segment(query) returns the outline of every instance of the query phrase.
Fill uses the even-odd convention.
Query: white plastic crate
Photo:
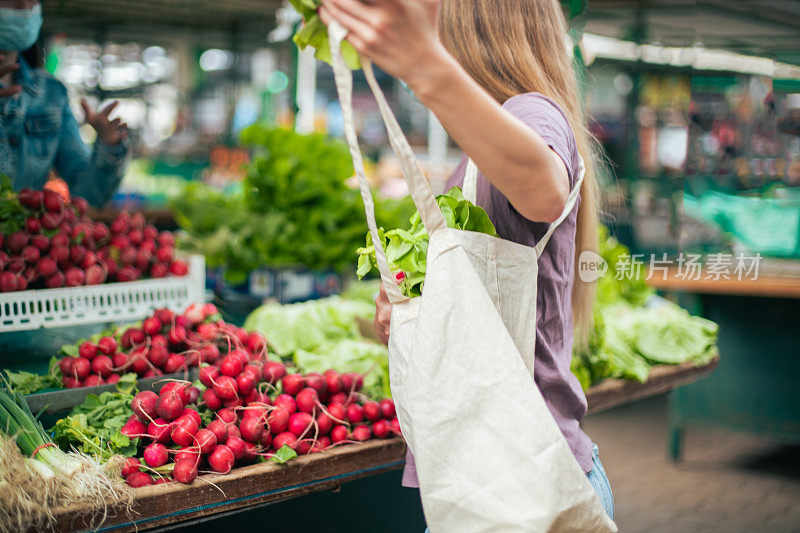
[[[190,304],[204,301],[205,291],[205,261],[203,255],[188,256],[189,272],[187,276],[152,279],[130,282],[119,282],[88,286],[20,291],[0,294],[0,332],[7,332],[124,321],[140,320],[155,309],[166,307],[176,311],[182,311]]]

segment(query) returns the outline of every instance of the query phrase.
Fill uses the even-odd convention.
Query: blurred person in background
[[[35,45],[42,26],[42,8],[38,0],[0,0],[0,174],[10,177],[15,189],[26,187],[42,189],[52,169],[68,184],[71,193],[83,197],[93,205],[100,206],[110,198],[122,179],[128,150],[127,127],[120,118],[110,119],[110,115],[119,102],[113,102],[95,113],[84,99],[81,103],[85,114],[85,120],[98,134],[92,151],[81,139],[78,124],[70,109],[66,89],[63,84],[22,57],[23,53]]]

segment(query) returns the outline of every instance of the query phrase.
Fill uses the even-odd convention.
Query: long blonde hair
[[[594,283],[584,283],[577,276],[579,254],[586,250],[597,251],[598,199],[598,186],[595,175],[595,162],[592,138],[587,129],[567,40],[567,25],[558,0],[443,0],[440,27],[440,38],[445,47],[479,84],[501,103],[516,95],[531,92],[540,92],[562,106],[574,133],[578,149],[584,160],[586,171],[581,190],[581,200],[577,218],[575,269],[572,297],[573,319],[577,344],[585,342],[591,323],[595,292]]]

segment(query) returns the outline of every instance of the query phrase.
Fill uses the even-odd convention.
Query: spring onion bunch
[[[93,521],[98,517],[102,520],[108,515],[109,505],[128,505],[131,498],[130,492],[122,482],[120,475],[123,458],[117,457],[102,465],[90,457],[76,452],[64,452],[53,443],[41,425],[32,414],[23,397],[9,389],[7,382],[5,388],[0,389],[0,495],[0,530],[19,530],[19,525],[34,522],[41,524],[54,521],[53,509],[71,504],[85,505]]]

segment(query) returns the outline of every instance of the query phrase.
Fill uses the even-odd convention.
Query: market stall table
[[[776,440],[791,443],[800,442],[800,399],[797,393],[796,377],[800,372],[800,354],[797,343],[797,317],[800,313],[800,277],[771,273],[740,279],[734,277],[715,279],[706,272],[690,277],[681,277],[676,269],[668,269],[665,275],[658,273],[648,281],[655,289],[674,294],[677,300],[691,312],[713,320],[720,325],[718,347],[724,356],[713,376],[699,383],[680,389],[671,394],[669,408],[670,438],[670,454],[675,461],[682,456],[684,427],[691,422],[765,435]]]
[[[335,489],[346,482],[402,468],[405,457],[405,444],[400,438],[344,446],[325,453],[300,457],[285,464],[262,463],[234,469],[229,475],[205,475],[191,485],[173,483],[144,487],[135,490],[135,500],[130,513],[118,511],[107,519],[99,531],[138,531],[208,518],[218,514],[248,509],[313,493]],[[629,402],[662,393],[694,381],[712,372],[718,363],[716,359],[706,366],[697,367],[690,363],[673,366],[656,366],[652,371],[647,383],[618,380],[606,380],[587,390],[590,414]],[[83,510],[78,507],[64,509],[57,513],[58,529],[64,531],[87,529]]]

